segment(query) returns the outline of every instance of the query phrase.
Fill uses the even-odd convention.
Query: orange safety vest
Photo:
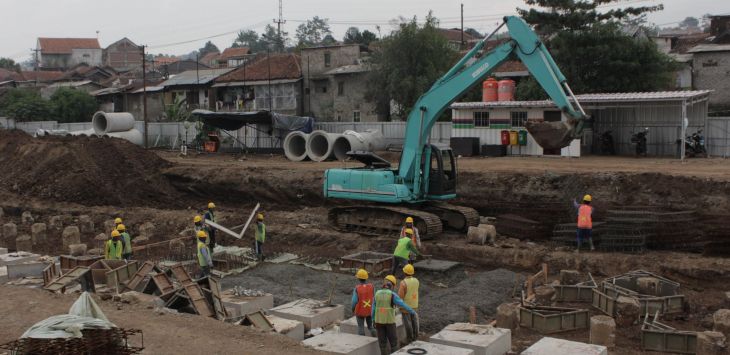
[[[577,227],[581,229],[592,229],[592,207],[588,205],[584,204],[579,207],[578,216]]]
[[[356,316],[361,317],[366,317],[371,316],[373,299],[374,297],[374,286],[369,283],[365,284],[360,284],[356,286],[356,291],[358,299],[354,312]]]

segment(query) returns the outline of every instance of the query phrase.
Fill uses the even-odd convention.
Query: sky
[[[138,44],[147,44],[149,53],[185,54],[198,49],[209,39],[222,50],[231,44],[239,30],[252,29],[260,32],[278,16],[278,0],[227,0],[205,1],[181,0],[127,0],[123,1],[85,0],[3,0],[3,15],[0,24],[0,57],[9,57],[20,62],[31,57],[31,49],[35,48],[37,37],[98,37],[102,48],[126,36]],[[283,0],[283,18],[287,21],[281,27],[293,38],[298,25],[314,16],[328,19],[335,38],[341,40],[348,27],[355,26],[378,34],[377,25],[382,36],[394,29],[393,20],[400,16],[424,18],[430,9],[440,21],[443,28],[459,27],[460,3],[464,4],[464,25],[486,33],[495,28],[505,15],[516,14],[516,7],[526,8],[523,0],[461,0]],[[687,16],[701,17],[704,13],[729,14],[730,10],[725,0],[624,0],[619,3],[626,6],[645,6],[663,4],[665,10],[649,14],[649,21],[661,26],[674,26]]]

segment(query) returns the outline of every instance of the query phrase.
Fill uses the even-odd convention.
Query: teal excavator
[[[422,239],[432,238],[442,232],[443,227],[463,231],[479,223],[479,213],[471,208],[449,204],[445,202],[456,197],[457,167],[451,148],[429,143],[430,131],[438,118],[449,105],[468,90],[484,80],[494,69],[507,60],[517,56],[567,119],[560,122],[527,122],[526,128],[540,146],[546,149],[563,148],[580,135],[586,115],[567,84],[566,79],[539,38],[520,17],[509,16],[492,34],[506,25],[511,39],[488,51],[484,49],[490,34],[482,40],[462,58],[425,93],[418,100],[408,116],[403,147],[398,167],[394,169],[388,161],[370,152],[347,152],[350,157],[363,163],[362,168],[328,169],[324,177],[324,194],[326,198],[370,201],[361,205],[336,207],[329,211],[329,222],[339,230],[378,235],[400,231],[404,218],[412,216]]]

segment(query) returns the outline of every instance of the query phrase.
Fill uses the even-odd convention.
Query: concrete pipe
[[[333,147],[333,154],[337,160],[346,160],[348,157],[346,152],[353,151],[368,151],[372,152],[385,149],[385,141],[382,133],[377,130],[371,129],[360,133],[349,130],[344,132],[341,137],[338,137],[335,141]]]
[[[106,113],[102,111],[97,111],[92,118],[92,125],[95,132],[100,135],[110,133],[129,131],[134,128],[135,121],[133,115],[127,112],[122,112]]]
[[[333,151],[334,141],[343,135],[339,134],[329,133],[325,131],[319,130],[311,133],[306,145],[307,156],[314,161],[325,161],[334,158]]]
[[[88,130],[70,131],[66,134],[68,135],[73,136],[91,136],[96,134],[95,130],[93,129],[86,129]]]
[[[288,134],[285,138],[283,144],[284,153],[287,158],[292,161],[302,161],[308,158],[307,153],[307,142],[311,134],[304,133],[300,131],[295,131]]]
[[[144,145],[144,139],[142,134],[139,130],[135,129],[131,129],[126,131],[120,132],[108,133],[103,135],[103,137],[110,137],[124,139],[132,143],[140,146]]]

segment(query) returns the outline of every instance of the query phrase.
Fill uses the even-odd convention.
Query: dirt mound
[[[18,195],[78,203],[90,206],[112,205],[121,206],[147,206],[174,207],[179,193],[159,171],[172,164],[153,154],[125,140],[112,138],[70,137],[50,137],[34,138],[20,131],[0,131],[0,183],[0,187]]]

